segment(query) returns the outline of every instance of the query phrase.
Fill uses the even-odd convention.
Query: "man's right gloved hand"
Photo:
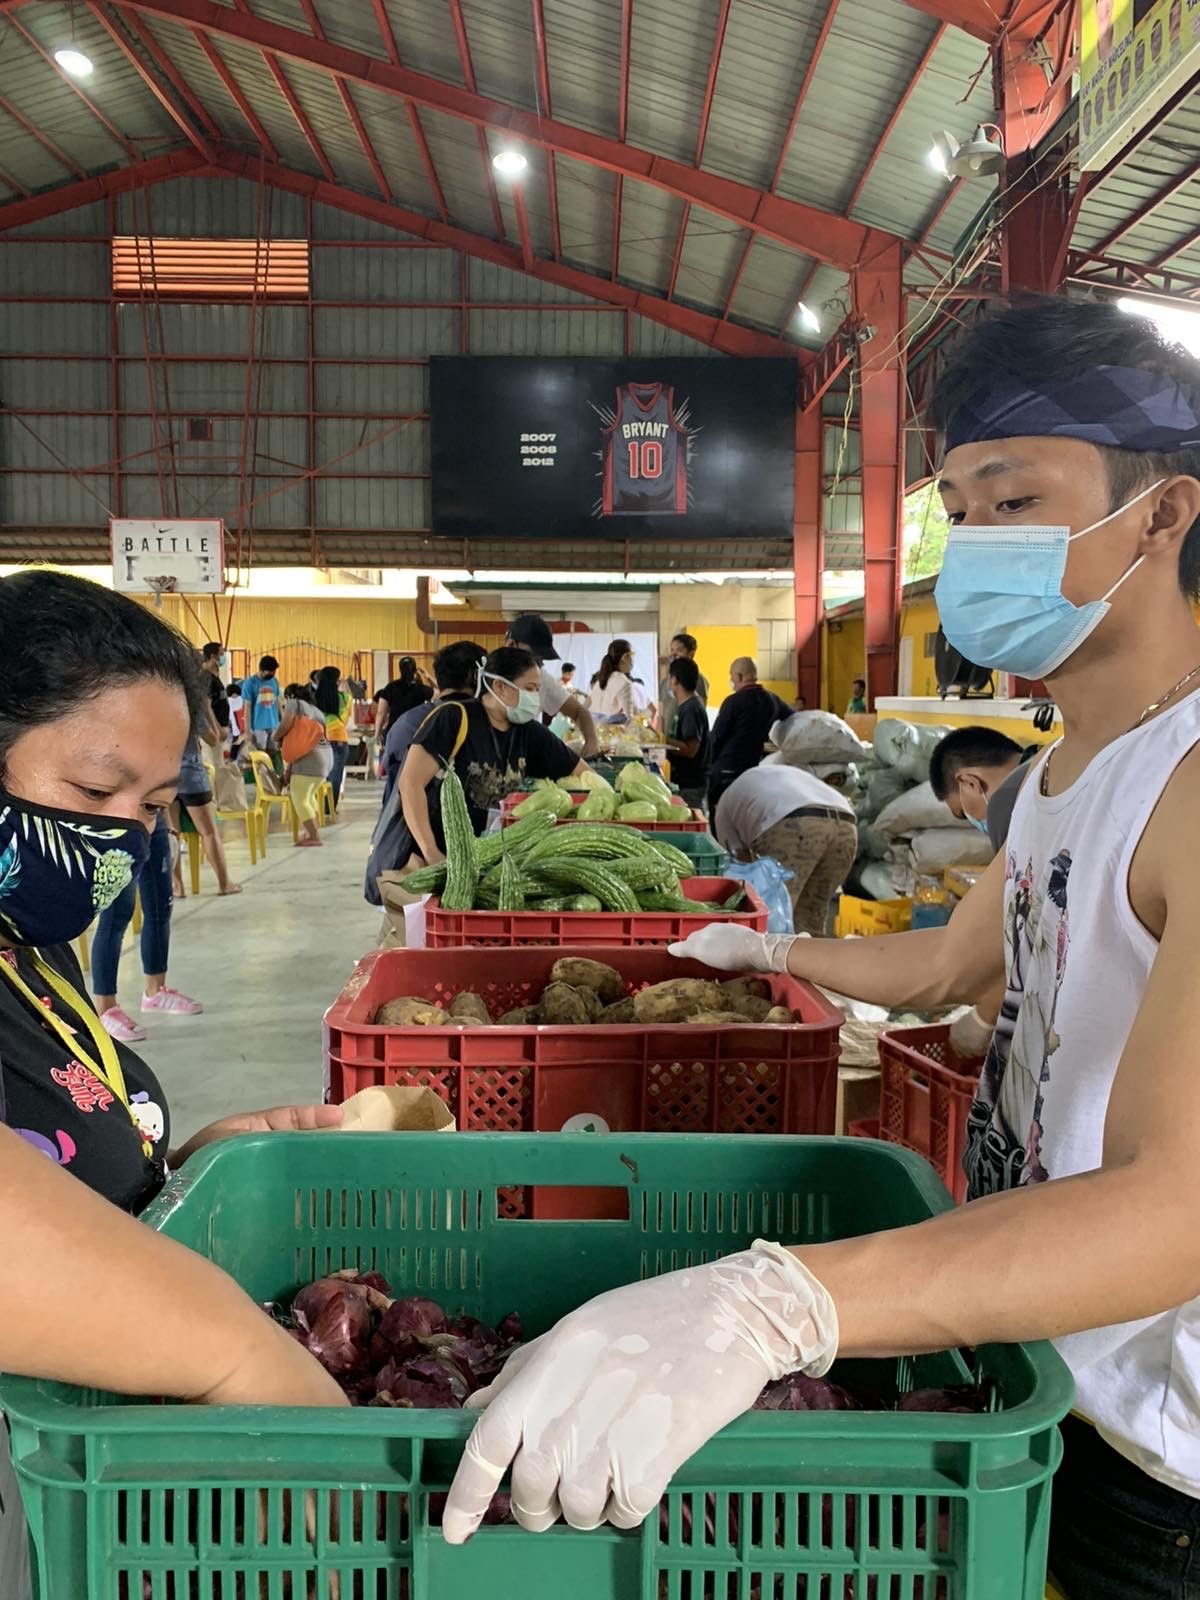
[[[787,956],[796,936],[784,934],[761,934],[741,925],[713,922],[696,931],[684,940],[668,944],[668,952],[674,956],[693,959],[715,968],[737,972],[755,971],[783,973],[787,971]]]

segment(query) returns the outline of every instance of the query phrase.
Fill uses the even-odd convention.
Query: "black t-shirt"
[[[677,751],[669,752],[672,780],[682,789],[696,789],[706,786],[710,761],[711,734],[705,705],[697,694],[675,707],[673,737],[685,742],[698,739],[699,747],[694,757],[688,757]]]
[[[0,1119],[38,1150],[124,1210],[135,1213],[143,1209],[163,1185],[170,1132],[169,1110],[156,1077],[129,1047],[115,1043],[131,1105],[143,1130],[140,1134],[119,1099],[75,1057],[43,1017],[6,978],[0,974]],[[28,950],[0,952],[38,997],[50,999],[57,1016],[78,1032],[81,1051],[94,1061],[96,1045],[37,973]],[[42,949],[43,960],[73,987],[83,1004],[88,1005],[81,969],[69,945]],[[142,1134],[154,1146],[154,1155],[146,1158],[142,1149]]]
[[[404,685],[398,680],[393,680],[383,687],[374,697],[376,701],[384,700],[389,708],[389,724],[393,722],[407,711],[432,700],[433,692],[428,686],[419,682]]]
[[[477,836],[486,826],[489,809],[498,806],[505,795],[528,788],[535,778],[544,777],[556,780],[574,772],[580,758],[537,720],[501,731],[493,727],[480,701],[447,703],[420,728],[413,741],[441,763],[449,759],[460,731],[464,712],[467,718],[467,735],[453,763],[465,789],[472,825]],[[430,817],[439,849],[445,849],[440,812],[440,783],[430,785]]]
[[[779,698],[760,684],[754,683],[730,694],[721,705],[712,734],[711,766],[714,772],[736,776],[761,763],[770,729],[775,722],[792,714]]]
[[[212,711],[219,728],[229,731],[231,724],[229,701],[224,687],[217,675],[205,674],[209,677],[208,689]]]

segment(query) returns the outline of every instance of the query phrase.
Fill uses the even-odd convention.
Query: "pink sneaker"
[[[147,1036],[146,1031],[139,1025],[119,1006],[115,1006],[100,1015],[100,1021],[111,1037],[122,1043],[133,1043],[146,1040]]]
[[[143,996],[141,1003],[142,1013],[155,1012],[185,1015],[194,1015],[204,1012],[202,1004],[165,985],[155,996]]]

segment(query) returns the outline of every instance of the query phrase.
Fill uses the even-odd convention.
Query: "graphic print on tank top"
[[[688,469],[694,433],[689,424],[689,402],[676,405],[674,388],[660,383],[630,383],[617,388],[614,410],[593,406],[602,422],[602,445],[597,455],[601,463],[601,495],[593,510],[596,516],[683,515],[688,509],[689,486]]]
[[[1068,890],[1072,862],[1070,852],[1062,849],[1050,859],[1048,873],[1040,874],[1031,860],[1020,868],[1011,852],[1006,862],[1005,927],[1007,979],[1004,999],[968,1123],[968,1139],[964,1162],[971,1199],[1051,1178],[1043,1160],[1044,1104],[1061,1039],[1056,1027],[1057,1009],[1070,944]]]

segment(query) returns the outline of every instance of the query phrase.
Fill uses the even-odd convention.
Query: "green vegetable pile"
[[[532,791],[516,808],[514,814],[519,819],[539,810],[552,811],[558,818],[590,822],[685,822],[691,819],[691,810],[679,796],[673,795],[664,781],[646,768],[632,764],[621,769],[615,790],[605,779],[590,771],[561,780],[557,784],[547,779],[536,780]],[[576,809],[570,794],[584,790],[585,797]]]
[[[683,895],[680,880],[694,874],[688,856],[667,842],[618,823],[591,824],[581,821],[559,828],[557,812],[544,804],[525,812],[506,830],[475,839],[460,779],[451,767],[443,775],[441,801],[447,860],[406,876],[403,887],[411,894],[440,894],[442,908],[450,910],[670,912],[717,914],[738,910],[745,896],[741,888],[722,906],[692,900]],[[547,795],[555,785],[534,792]]]

